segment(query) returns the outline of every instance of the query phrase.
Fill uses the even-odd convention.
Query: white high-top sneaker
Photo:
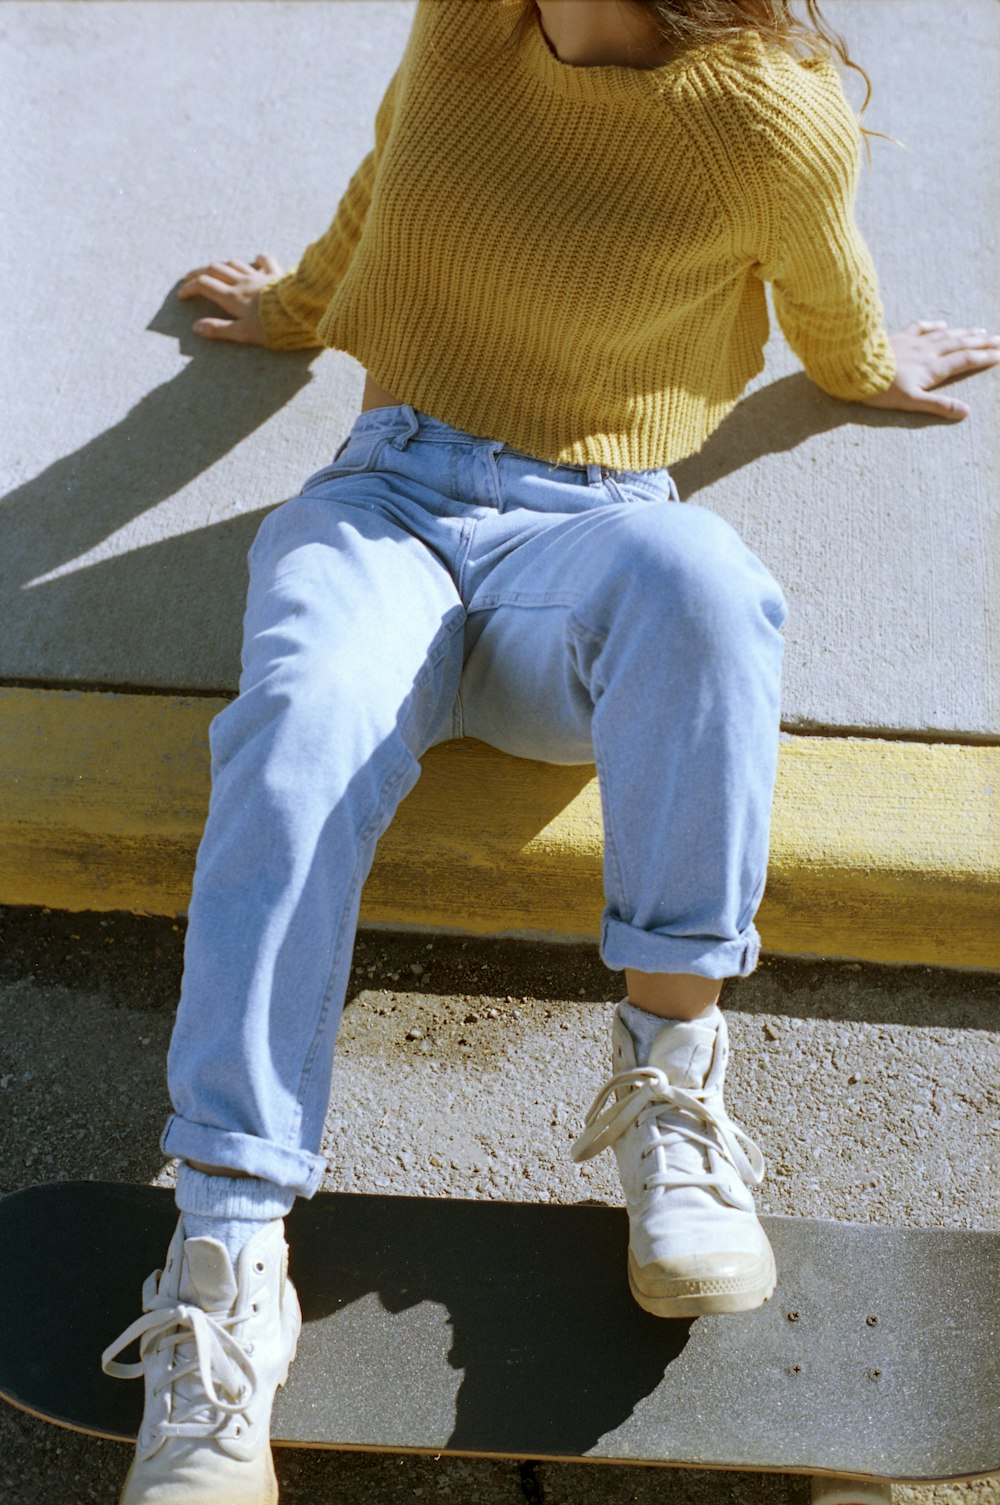
[[[275,1388],[285,1382],[302,1324],[297,1297],[287,1274],[287,1252],[281,1220],[269,1223],[241,1251],[235,1272],[224,1245],[211,1238],[184,1239],[180,1223],[171,1243],[164,1270],[151,1274],[142,1290],[144,1313],[101,1355],[104,1371],[118,1378],[145,1378],[145,1410],[134,1459],[119,1505],[275,1505],[279,1495],[270,1451],[270,1420]],[[114,1358],[137,1339],[141,1356],[138,1364],[117,1363]]]
[[[768,1299],[777,1283],[772,1249],[757,1218],[749,1188],[762,1182],[765,1165],[759,1149],[729,1118],[722,1097],[729,1033],[720,1010],[695,1022],[666,1022],[652,1043],[648,1065],[637,1066],[635,1043],[618,1007],[613,1024],[613,1074],[586,1114],[584,1130],[571,1149],[574,1161],[586,1160],[611,1145],[616,1153],[630,1222],[628,1265],[630,1289],[641,1308],[661,1317],[678,1317],[752,1309]]]

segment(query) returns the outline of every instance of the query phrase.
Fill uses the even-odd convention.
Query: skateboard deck
[[[746,1314],[663,1321],[639,1310],[628,1293],[625,1270],[627,1219],[619,1208],[324,1193],[298,1205],[287,1221],[291,1269],[305,1316],[298,1357],[273,1412],[275,1445],[431,1452],[524,1459],[653,1463],[927,1482],[1000,1473],[1000,1234],[765,1217],[778,1264],[779,1285],[769,1304]],[[138,1315],[141,1282],[161,1264],[177,1218],[170,1191],[91,1182],[42,1185],[0,1199],[0,1283],[6,1311],[0,1329],[0,1394],[17,1407],[67,1427],[111,1439],[134,1439],[141,1418],[142,1386],[103,1376],[100,1352]]]

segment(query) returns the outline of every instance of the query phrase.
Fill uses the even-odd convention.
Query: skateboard
[[[889,1482],[936,1482],[1000,1475],[1000,1234],[765,1217],[762,1221],[775,1249],[780,1281],[770,1302],[747,1314],[664,1320],[645,1314],[629,1296],[625,1270],[627,1219],[621,1208],[332,1193],[298,1204],[286,1223],[292,1270],[305,1318],[298,1356],[274,1409],[274,1445],[423,1452],[523,1460],[629,1463],[812,1474],[815,1499],[834,1505],[889,1500]],[[163,1259],[177,1216],[169,1190],[93,1182],[40,1185],[0,1199],[0,1282],[6,1312],[0,1328],[0,1395],[15,1406],[57,1424],[107,1439],[134,1439],[141,1419],[142,1386],[103,1376],[99,1354],[138,1314],[141,1282]]]

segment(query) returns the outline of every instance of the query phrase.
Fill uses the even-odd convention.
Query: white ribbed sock
[[[654,1042],[664,1029],[669,1029],[672,1025],[689,1022],[667,1019],[640,1008],[626,999],[620,1005],[621,1015],[635,1043],[637,1064],[646,1066]],[[700,1026],[713,1029],[717,1027],[721,1014],[718,1004],[714,1006],[694,1022]]]
[[[246,1243],[257,1233],[264,1229],[270,1220],[248,1220],[183,1213],[183,1227],[185,1239],[206,1237],[217,1240],[225,1247],[235,1270],[238,1257]]]
[[[176,1202],[182,1215],[185,1238],[206,1237],[216,1239],[226,1248],[234,1265],[245,1243],[271,1222],[284,1218],[294,1202],[294,1194],[272,1183],[249,1177],[230,1177],[199,1172],[185,1162],[178,1167]]]

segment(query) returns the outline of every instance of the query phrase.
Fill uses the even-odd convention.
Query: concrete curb
[[[803,736],[782,742],[768,890],[758,918],[766,949],[772,953],[832,955],[884,962],[1000,969],[1000,748]],[[209,793],[208,726],[222,699],[0,688],[0,903],[65,909],[176,914],[185,908]],[[383,840],[365,892],[363,924],[577,940],[596,936],[602,907],[600,800],[592,769],[529,764],[468,741],[432,750],[423,777]]]

